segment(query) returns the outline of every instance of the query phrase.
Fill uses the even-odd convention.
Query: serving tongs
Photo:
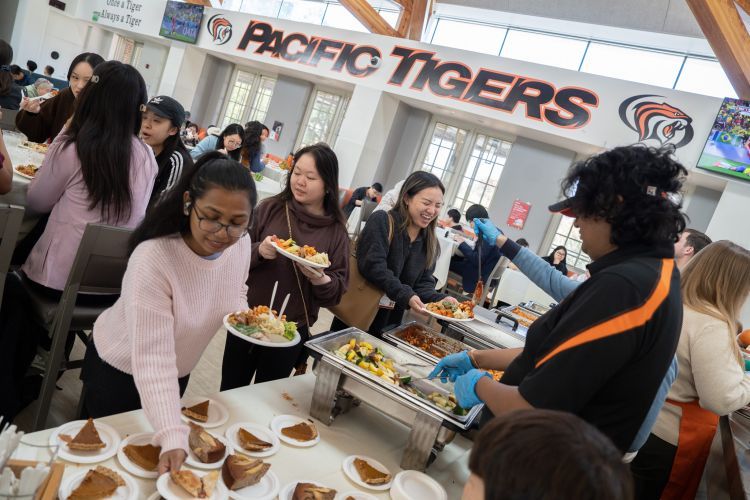
[[[484,288],[484,284],[482,278],[482,245],[483,239],[481,231],[477,238],[476,244],[478,260],[478,278],[474,292],[472,298],[472,302],[475,306],[477,305],[481,305],[480,303],[482,299]]]

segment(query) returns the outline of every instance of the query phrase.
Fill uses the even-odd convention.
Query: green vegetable
[[[457,404],[453,410],[453,413],[459,416],[464,416],[468,414],[468,411],[464,408],[458,405]]]
[[[296,323],[292,322],[285,322],[285,330],[283,336],[289,340],[293,340],[296,335],[297,330],[296,325]]]
[[[235,324],[233,327],[241,333],[249,336],[258,332],[262,330],[256,326],[252,325],[239,324]]]

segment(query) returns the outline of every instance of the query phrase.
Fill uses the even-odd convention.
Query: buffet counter
[[[264,460],[272,465],[271,469],[279,478],[282,486],[299,480],[312,479],[336,489],[340,492],[355,490],[365,491],[377,498],[390,498],[387,492],[364,490],[349,480],[342,471],[342,463],[347,456],[358,454],[365,455],[383,463],[394,476],[401,470],[399,465],[411,429],[371,407],[363,404],[336,418],[330,427],[315,421],[321,438],[319,443],[309,448],[292,447],[283,443],[278,453]],[[241,388],[212,395],[211,399],[222,403],[229,411],[229,420],[220,427],[209,429],[214,434],[221,434],[234,423],[244,421],[267,427],[275,416],[285,414],[297,415],[308,418],[316,377],[310,374]],[[444,486],[449,499],[460,498],[464,483],[468,478],[468,456],[472,443],[459,434],[437,457],[426,473]],[[118,431],[123,439],[130,434],[153,431],[141,409],[96,420],[108,424]],[[13,458],[49,461],[51,450],[22,444]],[[23,442],[43,446],[47,444],[54,429],[48,429],[23,436]],[[132,477],[138,485],[141,498],[147,498],[156,491],[156,481]],[[65,478],[92,467],[66,462]],[[100,464],[125,472],[115,456]]]

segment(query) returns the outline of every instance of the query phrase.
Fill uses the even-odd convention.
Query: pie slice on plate
[[[171,479],[179,486],[195,498],[210,498],[213,494],[219,475],[218,471],[212,471],[208,473],[201,478],[191,471],[186,468],[176,472],[170,472]]]
[[[94,424],[93,419],[89,418],[82,428],[78,432],[75,437],[71,438],[69,435],[61,434],[60,439],[66,442],[69,449],[84,451],[93,451],[105,448],[106,444],[102,441],[98,432]]]
[[[230,455],[224,462],[222,469],[222,477],[226,486],[231,490],[237,490],[257,484],[272,466],[259,459],[254,459],[248,458],[242,455]]]
[[[354,465],[362,481],[367,484],[374,485],[379,485],[388,483],[391,480],[392,476],[373,467],[365,460],[358,458],[354,459]]]
[[[334,500],[337,491],[333,489],[324,487],[309,483],[298,483],[296,486],[292,496],[292,500]]]
[[[189,446],[193,452],[202,463],[213,463],[222,459],[226,452],[226,446],[202,427],[189,421],[190,432],[189,437]]]
[[[315,425],[311,423],[303,421],[293,426],[282,428],[281,432],[283,435],[295,440],[304,442],[314,440],[318,435]]]
[[[204,423],[208,421],[208,411],[210,400],[207,400],[190,407],[183,407],[181,411],[186,416],[190,418]]]
[[[268,450],[273,446],[272,444],[264,441],[248,431],[240,427],[237,436],[239,442],[243,449],[256,452]]]
[[[81,482],[71,493],[67,500],[90,500],[107,498],[113,495],[118,487],[126,485],[125,481],[114,471],[103,466],[99,466],[94,469],[88,471]]]
[[[140,445],[136,445],[128,444],[123,449],[124,454],[135,464],[147,471],[156,471],[158,465],[161,452],[161,447],[150,445],[152,444]]]

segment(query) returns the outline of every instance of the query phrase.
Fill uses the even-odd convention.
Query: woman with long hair
[[[157,166],[151,149],[138,138],[141,122],[141,107],[147,100],[146,85],[139,72],[131,66],[112,61],[97,66],[89,84],[81,92],[75,113],[69,125],[53,141],[35,179],[28,185],[27,208],[41,214],[49,213],[49,220],[41,236],[32,249],[21,270],[36,293],[58,300],[64,287],[87,223],[100,223],[129,228],[135,227],[143,218],[157,171]],[[3,300],[0,329],[4,341],[21,338],[30,350],[21,355],[15,350],[3,354],[14,356],[9,364],[21,368],[14,373],[22,374],[32,359],[37,343],[47,338],[46,332],[38,331],[18,319],[27,317],[28,300],[23,290],[16,290],[8,280]],[[4,391],[20,389],[21,383],[1,384],[0,405],[14,405],[17,395],[10,396]],[[0,414],[15,414],[14,407],[7,413],[0,407]],[[5,362],[0,370],[11,369]]]
[[[547,256],[542,257],[542,259],[549,263],[553,267],[559,271],[565,276],[567,276],[568,271],[566,263],[567,254],[567,250],[565,246],[558,246]]]
[[[636,497],[640,499],[679,498],[694,498],[698,487],[720,416],[729,414],[750,403],[750,379],[745,373],[745,366],[736,337],[739,327],[740,310],[750,295],[750,251],[729,241],[723,240],[708,245],[685,265],[681,273],[681,286],[684,308],[682,329],[677,349],[679,372],[646,443],[639,452],[631,466],[636,484]]]
[[[209,151],[217,150],[225,154],[236,161],[240,161],[241,147],[244,141],[244,130],[241,125],[236,123],[228,125],[218,136],[209,135],[198,143],[190,152],[193,159],[197,159],[203,154]]]
[[[185,119],[185,110],[179,102],[168,96],[158,96],[149,100],[142,115],[140,134],[143,141],[151,147],[155,155],[158,166],[158,171],[149,204],[149,208],[157,203],[160,198],[173,187],[177,184],[183,172],[191,170],[193,166],[193,160],[184,144],[180,135],[180,128]]]
[[[337,305],[345,290],[348,278],[349,241],[344,218],[338,203],[338,159],[329,146],[319,143],[300,149],[294,156],[294,165],[285,188],[280,194],[262,201],[255,212],[251,229],[252,247],[252,262],[250,271],[248,303],[252,306],[270,303],[274,283],[278,281],[277,302],[271,306],[278,308],[286,295],[290,296],[285,313],[288,320],[296,322],[302,341],[294,347],[270,348],[251,345],[231,335],[227,336],[223,361],[221,389],[225,390],[249,384],[255,374],[256,383],[288,377],[294,368],[302,372],[306,365],[303,344],[309,337],[309,330],[318,318],[319,308]],[[320,271],[298,264],[276,252],[273,237],[284,239],[292,238],[299,246],[308,245],[328,254],[330,266]]]
[[[442,208],[445,189],[441,181],[433,174],[417,170],[408,177],[401,188],[397,205],[388,212],[382,211],[373,212],[357,241],[357,256],[358,270],[366,280],[382,290],[394,304],[392,308],[381,308],[369,328],[368,333],[379,336],[387,325],[400,324],[406,308],[422,314],[426,303],[445,299],[447,295],[436,291],[436,282],[433,273],[439,250],[436,232],[437,218]],[[332,325],[331,330],[339,330],[348,326],[337,318]]]
[[[257,196],[254,183],[247,169],[217,151],[202,156],[191,172],[187,172],[159,203],[159,210],[151,210],[133,234],[130,243],[131,252],[120,298],[96,320],[86,354],[81,377],[84,383],[84,411],[87,416],[96,418],[142,407],[156,433],[153,444],[161,447],[159,473],[180,469],[188,451],[188,427],[181,421],[180,398],[186,387],[189,376],[228,312],[247,309],[245,280],[251,262],[250,240],[247,233]]]
[[[73,115],[76,101],[94,73],[94,69],[105,60],[96,53],[86,52],[75,57],[70,65],[67,75],[69,86],[54,97],[46,101],[23,99],[20,105],[21,110],[16,117],[16,127],[27,136],[29,140],[36,142],[46,142],[55,138],[68,120]]]
[[[21,102],[22,96],[21,86],[17,85],[11,73],[11,63],[13,59],[13,48],[4,40],[0,39],[0,109],[18,110]]]
[[[253,172],[261,172],[265,167],[262,157],[264,152],[263,144],[269,134],[269,129],[259,121],[252,121],[245,124],[244,141],[242,149],[242,163],[249,168]]]

